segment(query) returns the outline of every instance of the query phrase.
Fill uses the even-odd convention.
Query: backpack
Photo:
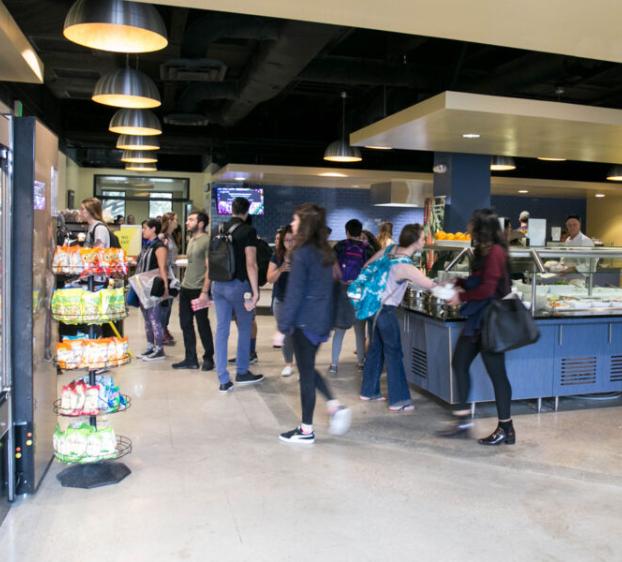
[[[347,239],[339,247],[338,258],[341,274],[341,281],[345,283],[355,280],[360,273],[366,261],[366,248],[364,243],[355,240]]]
[[[364,320],[373,316],[381,309],[382,304],[382,300],[391,268],[397,264],[412,264],[411,259],[405,256],[396,257],[389,255],[396,245],[390,245],[385,251],[382,257],[371,263],[363,269],[356,279],[348,286],[347,294],[355,310],[355,315],[358,320]]]
[[[89,236],[88,244],[92,247],[95,241],[95,232],[97,228],[101,225],[105,227],[108,230],[110,243],[110,248],[121,248],[121,245],[117,236],[106,224],[102,222],[98,222],[94,228]]]
[[[211,238],[208,250],[209,280],[213,281],[231,281],[235,275],[235,255],[232,234],[242,223],[238,222],[230,226],[225,233],[223,224],[219,226],[218,233]]]
[[[269,265],[273,252],[269,244],[264,240],[258,237],[257,242],[257,253],[258,275],[258,286],[260,287],[266,284],[267,280],[267,273]]]

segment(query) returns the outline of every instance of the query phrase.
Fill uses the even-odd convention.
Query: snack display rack
[[[132,452],[132,443],[129,438],[115,434],[110,426],[98,424],[102,417],[126,411],[131,405],[130,397],[119,392],[115,386],[114,402],[102,397],[103,387],[102,377],[96,371],[126,365],[130,360],[125,339],[125,352],[114,356],[113,361],[106,358],[94,359],[95,355],[86,355],[73,361],[56,361],[60,372],[88,369],[88,376],[81,380],[72,381],[64,390],[70,387],[80,390],[83,400],[79,405],[70,405],[64,396],[54,401],[53,410],[59,417],[76,419],[87,417],[88,423],[72,423],[63,431],[58,427],[54,437],[55,458],[62,462],[70,465],[56,476],[63,487],[92,488],[118,483],[132,472],[129,468],[118,460]],[[103,259],[112,252],[109,250],[71,250],[89,258],[82,266],[75,261],[68,263],[57,260],[55,270],[57,274],[73,274],[88,282],[86,293],[95,295],[95,277],[123,277],[128,270],[124,257],[113,265]],[[54,299],[52,310],[54,319],[64,323],[88,324],[88,340],[84,340],[86,348],[100,342],[104,349],[110,339],[111,349],[120,349],[113,346],[123,344],[124,338],[97,338],[97,326],[124,318],[126,314],[124,299],[121,309],[118,302],[114,307],[105,306],[97,314],[92,307],[85,314],[83,309],[68,314],[54,307]],[[67,443],[79,437],[85,445],[83,455],[67,449]],[[120,289],[101,289],[100,291],[124,291]],[[86,299],[97,302],[97,297]],[[57,255],[65,250],[59,247]],[[91,392],[85,402],[84,397]]]

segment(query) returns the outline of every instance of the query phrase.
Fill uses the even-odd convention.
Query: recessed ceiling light
[[[468,139],[476,139],[480,138],[481,135],[478,133],[463,133],[462,136],[463,138]]]
[[[345,174],[336,172],[322,172],[324,173],[320,173],[317,175],[324,177],[329,177],[338,178],[349,177]]]
[[[596,193],[595,196],[597,198],[604,198],[605,196],[605,194],[601,193]]]
[[[550,157],[537,157],[538,160],[545,161],[553,161],[557,162],[560,161],[564,161],[568,160],[566,158]]]
[[[518,190],[518,193],[525,194],[529,192],[528,190],[522,189],[523,190]]]
[[[392,150],[392,147],[380,145],[366,145],[363,147],[367,149],[378,150]]]

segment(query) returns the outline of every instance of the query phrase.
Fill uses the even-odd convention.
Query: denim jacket
[[[280,316],[278,326],[280,332],[291,335],[296,328],[300,328],[308,338],[316,343],[327,340],[332,328],[333,312],[333,267],[322,263],[323,258],[320,250],[309,243],[294,252],[286,292],[284,304]]]

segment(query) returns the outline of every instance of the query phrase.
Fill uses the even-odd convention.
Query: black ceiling
[[[170,46],[156,53],[130,57],[130,63],[156,80],[164,103],[156,112],[164,122],[159,169],[178,171],[201,171],[210,161],[224,166],[228,162],[316,166],[324,164],[322,157],[326,145],[339,136],[342,89],[348,92],[347,127],[352,131],[447,89],[622,108],[622,64],[448,40],[259,17],[158,6],[168,29]],[[28,112],[39,116],[58,133],[66,150],[81,166],[117,166],[119,155],[112,150],[117,137],[106,130],[114,109],[89,101],[96,81],[102,75],[125,64],[126,56],[82,48],[62,38],[63,20],[74,0],[2,0],[45,63],[45,86],[0,83],[0,95],[8,101],[21,98]],[[574,162],[552,164],[521,158],[516,176],[603,181],[605,165]],[[364,150],[364,161],[357,168],[431,171],[432,155],[426,152]],[[177,123],[201,123],[208,125],[183,126]]]

